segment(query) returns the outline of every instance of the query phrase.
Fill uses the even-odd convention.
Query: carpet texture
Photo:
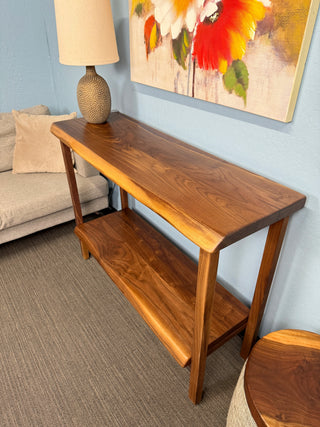
[[[188,398],[189,368],[182,369],[175,361],[93,258],[86,261],[82,259],[78,240],[73,233],[74,223],[68,223],[0,246],[0,426],[7,426],[173,426],[225,426],[228,408],[243,362],[239,354],[241,341],[237,336],[208,357],[204,388],[205,392],[202,403],[195,407]]]

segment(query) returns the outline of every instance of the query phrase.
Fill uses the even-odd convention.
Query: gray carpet
[[[154,335],[93,258],[87,261],[82,259],[77,238],[73,233],[73,223],[69,223],[0,246],[0,426],[211,426],[224,426],[231,396],[243,363],[239,353],[241,342],[238,336],[208,357],[205,381],[205,395],[200,405],[194,406],[188,398],[189,369],[180,367]]]

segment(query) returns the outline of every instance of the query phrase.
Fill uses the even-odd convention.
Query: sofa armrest
[[[76,153],[74,153],[75,168],[78,174],[84,177],[88,177],[98,175],[99,173],[96,169]]]

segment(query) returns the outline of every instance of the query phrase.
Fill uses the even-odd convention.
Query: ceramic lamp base
[[[111,110],[111,97],[109,88],[107,83],[101,76],[97,74],[94,66],[86,66],[86,73],[80,80],[77,89],[77,96],[79,108],[84,118],[90,123],[100,124],[106,122]]]

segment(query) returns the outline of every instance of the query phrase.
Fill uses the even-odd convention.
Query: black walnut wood
[[[242,353],[248,355],[260,324],[285,232],[288,217],[305,205],[305,196],[263,177],[257,175],[180,141],[119,113],[111,113],[107,124],[100,125],[89,124],[83,119],[63,121],[53,124],[50,131],[61,140],[77,226],[75,231],[80,239],[85,257],[90,251],[182,367],[191,363],[189,395],[194,404],[201,400],[207,355],[246,327],[247,331]],[[263,228],[270,226],[252,308],[248,319],[249,310],[216,281],[219,253],[221,249]],[[81,210],[69,149],[73,150],[119,186],[123,211],[83,224]],[[128,209],[128,193],[161,216],[201,249],[198,266],[140,217]]]
[[[184,367],[190,363],[192,352],[197,276],[197,265],[173,244],[136,213],[129,209],[101,217],[80,225],[75,228],[76,235],[85,242],[92,254],[159,338],[180,365]],[[246,327],[249,309],[240,302],[220,285],[217,283],[213,306],[214,313],[209,320],[209,353],[221,345],[226,341]]]
[[[257,336],[259,327],[265,307],[272,282],[275,270],[280,253],[281,248],[285,234],[289,218],[287,217],[271,225],[268,232],[263,257],[261,263],[253,300],[251,306],[248,324],[245,334],[241,350],[241,356],[245,359],[247,358]]]
[[[209,252],[225,247],[256,231],[290,215],[304,206],[305,196],[272,181],[264,178],[159,132],[130,118],[119,113],[112,113],[106,124],[99,125],[89,124],[83,119],[62,121],[52,125],[52,131],[59,139],[92,164],[101,172],[142,203],[164,218],[198,246]]]
[[[128,208],[128,193],[121,188],[120,187],[120,191],[121,203],[122,209]]]
[[[269,334],[257,342],[250,355],[247,363],[244,380],[245,391],[248,404],[253,417],[259,427],[290,426],[320,427],[320,335],[310,332],[298,330],[283,330]]]
[[[75,220],[77,225],[83,223],[83,218],[81,208],[79,195],[75,176],[74,171],[72,157],[70,148],[62,143],[61,144],[61,148],[65,166],[67,178],[74,210],[75,216]],[[83,241],[80,241],[82,255],[84,259],[89,259],[89,254],[88,250]]]
[[[196,404],[200,402],[202,398],[202,392],[205,370],[209,336],[210,319],[212,319],[212,315],[214,295],[219,257],[219,251],[211,253],[206,252],[200,249],[198,276],[196,292],[196,299],[193,336],[192,349],[192,361],[190,377],[189,394],[190,399]]]

